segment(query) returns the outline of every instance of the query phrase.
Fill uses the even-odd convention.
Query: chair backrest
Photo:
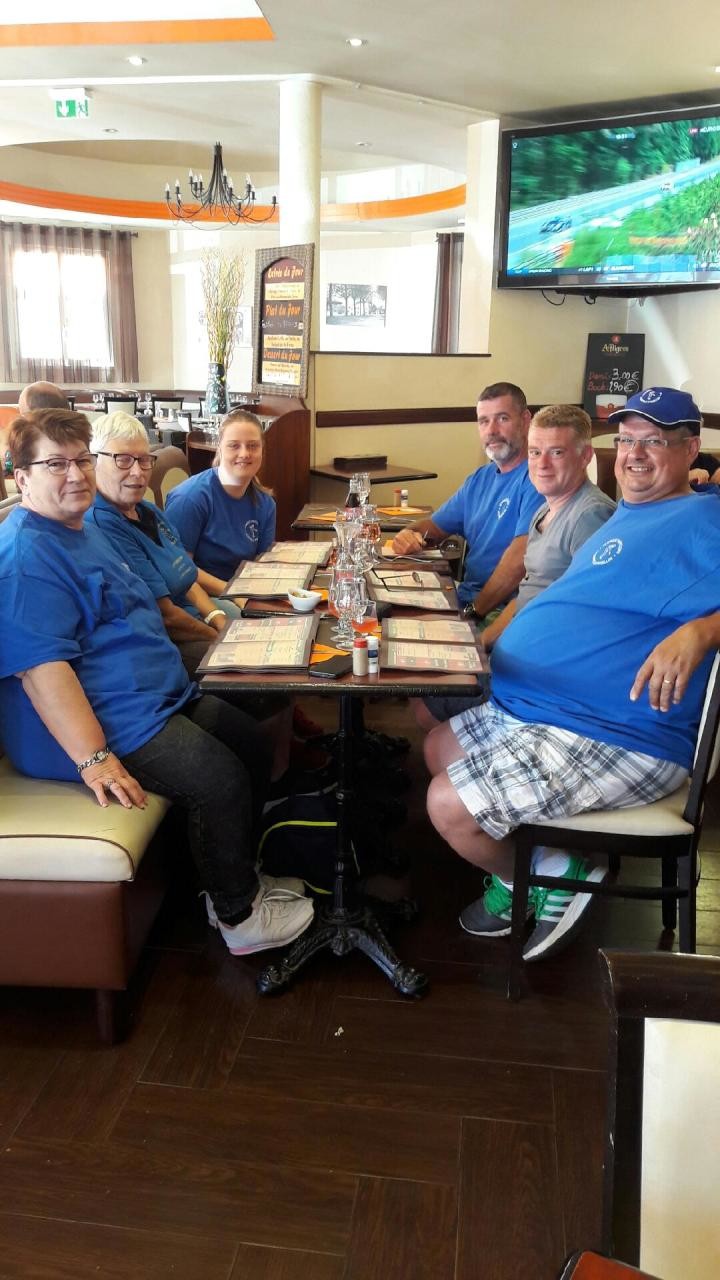
[[[119,411],[125,411],[132,416],[136,415],[138,397],[138,393],[124,393],[116,395],[109,393],[104,394],[103,412],[108,413]]]
[[[587,467],[587,477],[592,483],[597,484],[598,468],[597,458],[594,452]]]
[[[160,409],[165,414],[171,409],[175,417],[182,407],[184,398],[183,396],[157,397],[151,394],[151,411],[154,417]]]
[[[152,494],[151,499],[159,508],[164,509],[166,496],[169,491],[189,477],[190,471],[187,459],[182,450],[174,446],[163,446],[152,450],[157,460],[151,474],[149,488]]]
[[[19,493],[2,499],[0,502],[0,523],[5,520],[10,513],[20,502],[20,497]]]
[[[701,813],[704,793],[707,782],[714,776],[720,763],[720,737],[718,730],[720,723],[720,651],[715,656],[707,684],[703,708],[700,720],[690,788],[684,814],[685,819],[695,825]]]
[[[603,1251],[668,1280],[702,1280],[720,1274],[720,1221],[717,1211],[717,1191],[720,1175],[720,961],[717,957],[666,953],[600,952],[605,997],[611,1013],[609,1090],[605,1162]]]

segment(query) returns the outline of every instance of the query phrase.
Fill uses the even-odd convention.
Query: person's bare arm
[[[440,542],[448,535],[428,517],[410,525],[396,534],[392,542],[392,549],[398,554],[410,554],[418,551],[425,545],[432,545]]]
[[[209,596],[217,596],[222,595],[227,586],[227,582],[218,578],[199,568],[195,586],[196,585],[200,586]]]
[[[203,640],[209,643],[217,638],[217,629],[192,616],[182,608],[174,604],[169,596],[158,598],[156,602],[160,610],[168,636],[176,643],[193,640]],[[208,601],[209,607],[208,612],[213,608],[212,603]]]
[[[709,476],[709,482],[715,484],[720,484],[720,466]]]
[[[217,633],[222,632],[229,620],[227,616],[197,582],[186,592],[186,598],[198,611],[203,619],[211,615],[208,625]]]
[[[515,615],[517,607],[517,600],[513,599],[506,606],[498,617],[488,626],[482,631],[480,639],[485,649],[489,651],[499,637],[512,620]]]
[[[477,616],[482,617],[492,609],[505,602],[513,595],[525,574],[524,558],[527,544],[527,536],[519,536],[514,538],[504,552],[490,577],[473,601]]]
[[[106,747],[105,735],[71,666],[66,661],[45,663],[18,674],[24,689],[38,715],[48,730],[76,765]],[[117,756],[112,753],[103,762],[88,767],[79,776],[94,794],[103,808],[108,806],[107,789],[125,808],[146,806],[147,798],[141,786],[127,771]]]
[[[711,615],[683,624],[653,649],[639,669],[629,695],[632,701],[637,701],[646,685],[651,708],[666,712],[672,703],[677,704],[682,700],[692,673],[710,650],[720,648],[720,611]]]

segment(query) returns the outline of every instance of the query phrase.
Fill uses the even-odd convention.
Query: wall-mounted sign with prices
[[[254,391],[301,396],[306,395],[313,277],[313,244],[258,250],[256,256],[255,314],[256,318],[255,369]]]
[[[583,406],[591,418],[603,420],[626,403],[629,396],[642,389],[643,377],[645,335],[641,333],[589,333],[588,338],[586,362],[583,389]]]

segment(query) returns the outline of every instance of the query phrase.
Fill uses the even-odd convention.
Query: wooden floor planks
[[[0,1278],[8,1280],[348,1280],[554,1280],[569,1250],[598,1245],[605,1108],[606,1015],[599,992],[598,944],[672,946],[653,903],[601,903],[573,949],[531,969],[529,997],[515,1005],[504,999],[506,944],[462,934],[457,911],[482,890],[482,876],[453,858],[429,830],[423,812],[424,774],[415,736],[408,826],[395,838],[413,859],[410,887],[423,903],[422,916],[392,933],[400,954],[427,971],[433,985],[426,1001],[399,999],[364,956],[320,957],[286,994],[263,1001],[255,992],[255,977],[265,958],[230,959],[192,892],[180,888],[163,913],[144,966],[144,989],[130,1039],[110,1051],[95,1042],[91,999],[85,992],[0,991]],[[699,915],[700,950],[720,947],[720,795],[708,803]],[[406,707],[370,707],[377,726],[414,733]],[[327,717],[330,704],[318,703],[312,713]]]

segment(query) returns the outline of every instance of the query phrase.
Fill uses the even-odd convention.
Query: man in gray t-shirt
[[[524,558],[525,574],[517,593],[494,621],[484,628],[481,639],[488,650],[519,610],[565,571],[576,550],[614,513],[616,503],[587,479],[587,468],[593,456],[590,417],[575,405],[551,405],[540,410],[531,421],[528,438],[528,464],[530,480],[546,501],[531,521]],[[427,729],[484,700],[487,693],[470,698],[428,697],[417,710],[416,717],[421,727]]]
[[[577,549],[614,513],[616,503],[587,478],[587,468],[593,456],[591,444],[591,420],[583,410],[574,405],[553,405],[540,410],[531,421],[528,440],[528,460],[530,479],[546,500],[531,522],[525,556],[525,576],[519,586],[517,596],[483,632],[483,641],[489,649],[518,611],[564,572]]]

